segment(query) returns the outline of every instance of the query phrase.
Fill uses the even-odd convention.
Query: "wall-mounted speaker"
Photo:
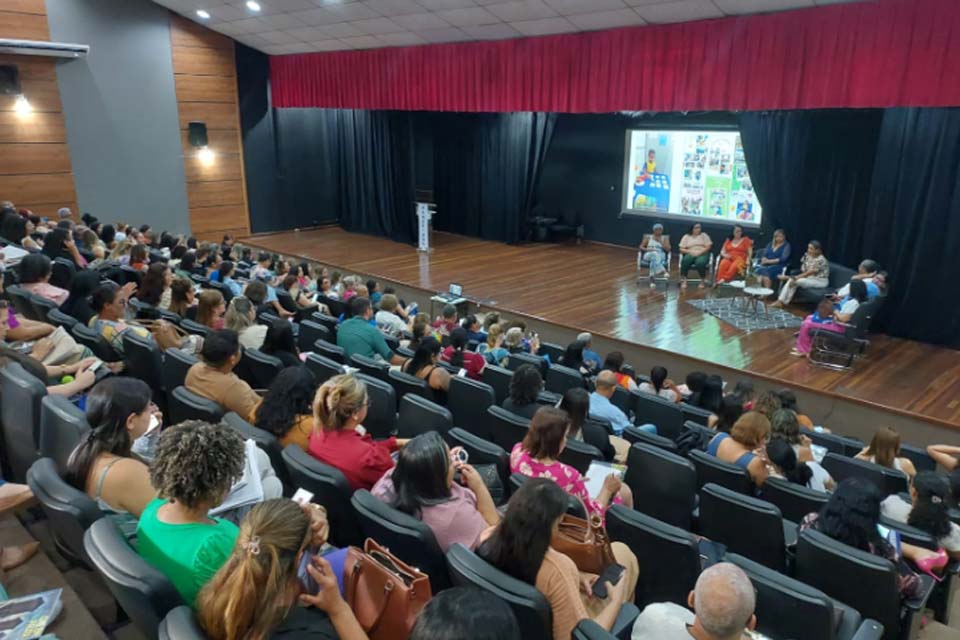
[[[22,93],[19,75],[19,71],[17,65],[0,65],[0,95],[16,96]]]
[[[205,147],[208,145],[207,130],[206,124],[203,122],[188,122],[188,140],[190,145],[194,147]]]

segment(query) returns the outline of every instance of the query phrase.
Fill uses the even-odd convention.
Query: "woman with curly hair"
[[[283,369],[273,382],[256,412],[255,426],[276,436],[284,447],[290,444],[295,444],[306,451],[309,447],[309,441],[315,422],[312,410],[312,404],[318,385],[315,375],[307,367],[297,366]]]

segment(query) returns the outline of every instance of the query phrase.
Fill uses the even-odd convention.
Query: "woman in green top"
[[[141,514],[137,531],[138,551],[145,560],[165,574],[172,582],[186,603],[193,606],[198,592],[220,568],[231,554],[239,533],[237,526],[226,520],[208,517],[208,512],[224,500],[235,481],[241,477],[245,462],[245,447],[243,439],[229,427],[198,421],[187,421],[164,430],[159,439],[156,456],[150,468],[151,484],[157,489],[159,497],[148,504]]]

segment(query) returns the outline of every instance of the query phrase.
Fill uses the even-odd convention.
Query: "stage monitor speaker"
[[[22,93],[19,75],[19,71],[17,65],[0,65],[0,95],[16,96]]]
[[[208,145],[207,130],[206,124],[203,122],[188,122],[188,136],[189,144],[194,147],[205,147]]]

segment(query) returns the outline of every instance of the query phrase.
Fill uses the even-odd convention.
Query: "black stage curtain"
[[[434,137],[434,191],[438,212],[433,222],[437,229],[492,240],[514,243],[520,240],[525,222],[534,203],[535,192],[556,121],[556,114],[526,112],[489,114],[432,114]]]
[[[892,284],[878,322],[890,335],[960,347],[960,297],[949,293],[956,289],[946,259],[960,251],[960,109],[891,109],[854,111],[848,110],[746,113],[740,115],[741,135],[753,185],[764,207],[764,226],[784,228],[793,243],[797,262],[808,240],[819,238],[829,259],[854,267],[867,256],[876,260],[890,273]]]

